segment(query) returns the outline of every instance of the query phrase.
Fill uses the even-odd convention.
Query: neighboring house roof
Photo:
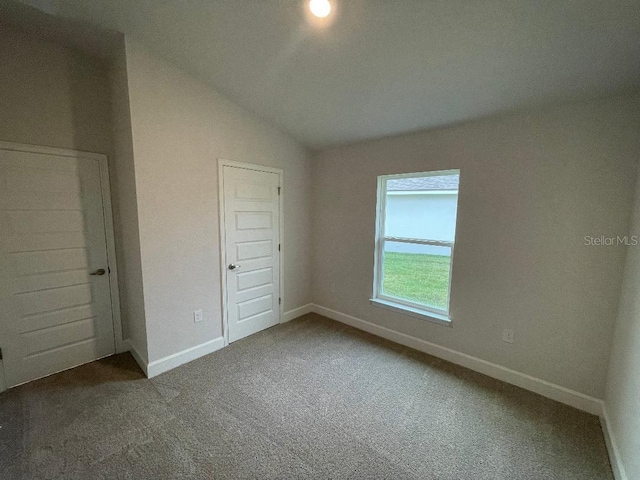
[[[419,177],[408,178],[392,179],[387,181],[387,191],[427,191],[450,190],[457,190],[459,183],[459,175],[443,175],[439,176]]]

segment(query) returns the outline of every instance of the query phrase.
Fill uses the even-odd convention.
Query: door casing
[[[279,305],[278,314],[279,323],[282,324],[282,316],[285,294],[283,287],[283,261],[285,248],[284,235],[284,194],[283,181],[284,177],[282,169],[253,164],[222,159],[218,159],[218,182],[219,204],[219,227],[220,261],[221,301],[222,308],[223,328],[224,345],[229,346],[228,306],[227,301],[227,291],[226,280],[227,270],[225,261],[226,257],[226,240],[225,216],[223,182],[223,168],[226,166],[269,173],[276,173],[279,177],[280,192],[279,199],[279,232],[281,248],[279,258],[279,266],[280,270],[279,281],[279,288],[281,301]]]
[[[0,141],[0,149],[5,150],[45,154],[76,158],[87,158],[97,160],[100,167],[100,178],[103,214],[106,240],[108,267],[110,271],[109,279],[110,295],[115,346],[116,353],[121,353],[128,350],[126,343],[123,338],[118,285],[118,277],[114,233],[108,162],[107,156],[102,154],[51,147]],[[4,375],[0,373],[0,392],[6,389],[4,382]],[[0,369],[4,367],[0,360]],[[0,338],[0,347],[2,343]]]

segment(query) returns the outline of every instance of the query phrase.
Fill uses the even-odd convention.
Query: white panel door
[[[99,160],[0,149],[0,343],[7,387],[13,386],[109,355],[115,351]]]
[[[223,170],[223,193],[226,288],[227,300],[227,321],[230,343],[279,323],[280,318],[279,223],[279,174],[233,167],[224,165]]]

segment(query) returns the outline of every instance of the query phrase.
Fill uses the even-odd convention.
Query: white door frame
[[[108,157],[102,154],[94,153],[51,147],[0,141],[0,149],[5,150],[45,154],[67,157],[93,159],[99,161],[103,212],[107,252],[107,260],[110,273],[109,277],[110,293],[115,349],[116,353],[121,353],[128,350],[123,338],[120,310],[120,305],[116,256],[110,187],[108,163]],[[0,392],[4,385],[0,384]]]
[[[284,240],[284,207],[283,169],[241,162],[227,160],[218,158],[218,182],[219,204],[219,232],[220,254],[220,273],[221,277],[223,333],[225,347],[229,345],[228,312],[226,277],[227,273],[226,262],[226,239],[225,216],[223,181],[223,170],[225,166],[235,167],[243,169],[277,174],[279,178],[279,186],[280,190],[279,201],[279,233],[281,249],[279,253],[279,266],[280,270],[279,281],[279,291],[281,301],[279,305],[278,316],[278,323],[282,323],[282,316],[284,301],[283,278],[283,253],[285,249]]]

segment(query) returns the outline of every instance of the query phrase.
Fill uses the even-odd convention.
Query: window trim
[[[433,312],[427,311],[422,307],[420,309],[381,299],[370,298],[370,304],[376,307],[385,309],[390,311],[424,320],[441,325],[452,327],[452,320],[447,316]]]
[[[460,175],[460,169],[403,174],[383,175],[378,177],[377,188],[376,221],[373,284],[373,293],[369,303],[375,306],[385,308],[398,313],[405,314],[440,324],[451,325],[450,304],[455,238],[453,242],[401,237],[384,236],[384,231],[386,211],[386,201],[387,181],[393,179],[449,175]],[[443,246],[451,248],[449,279],[447,298],[448,302],[447,310],[440,309],[415,302],[382,294],[383,263],[384,245],[387,241],[423,245]],[[456,205],[456,221],[457,219],[457,203]]]

